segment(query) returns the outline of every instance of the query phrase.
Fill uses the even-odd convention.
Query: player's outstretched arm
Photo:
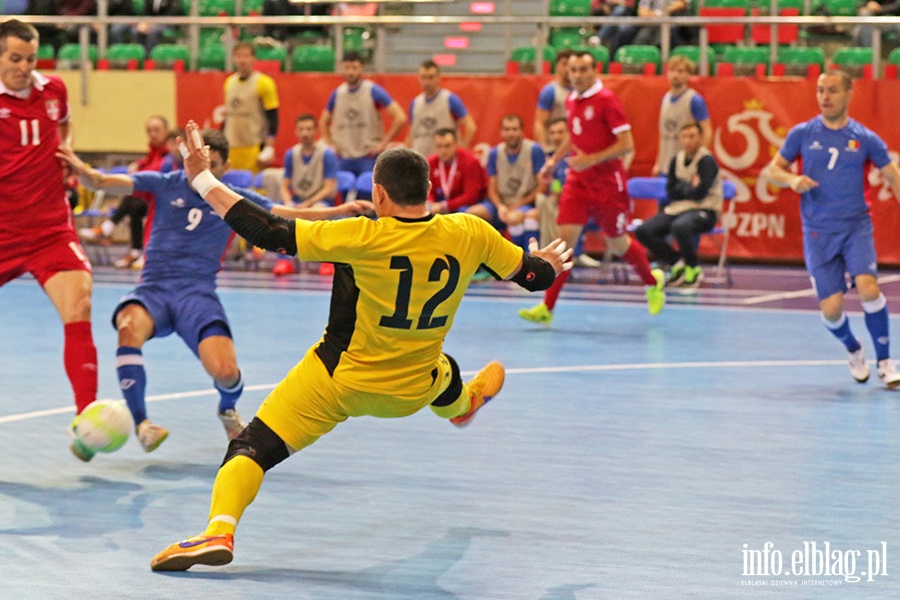
[[[896,200],[900,203],[900,168],[895,162],[891,162],[883,168],[881,170],[882,175],[890,186]]]
[[[818,186],[817,182],[811,178],[805,175],[799,175],[789,171],[790,163],[780,153],[776,153],[772,160],[763,170],[761,174],[770,182],[779,187],[789,187],[794,191],[801,194],[806,192],[813,188]]]
[[[81,184],[87,189],[93,191],[101,190],[116,195],[128,195],[134,191],[133,181],[126,175],[115,175],[105,174],[98,170],[90,167],[86,164],[66,145],[60,145],[55,155],[68,164],[73,174],[77,175]]]
[[[309,207],[297,208],[278,205],[273,206],[270,212],[275,215],[288,219],[321,220],[343,217],[351,217],[374,212],[374,206],[371,202],[364,200],[356,200],[351,202],[347,202],[334,207]]]
[[[540,250],[536,238],[531,238],[529,242],[529,253],[525,253],[519,267],[509,279],[529,291],[536,291],[548,289],[553,283],[556,277],[565,270],[571,269],[573,265],[572,258],[573,250],[566,247],[566,243],[560,239],[556,239]]]

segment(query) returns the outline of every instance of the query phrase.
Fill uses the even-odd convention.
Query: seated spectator
[[[432,214],[444,214],[464,211],[484,199],[487,193],[487,176],[483,166],[475,155],[459,145],[457,128],[441,128],[434,133],[435,153],[428,157],[431,186],[428,198],[428,208]]]
[[[639,26],[627,25],[619,28],[618,34],[610,51],[613,58],[618,47],[628,45],[660,45],[660,27],[655,25],[651,26]],[[677,16],[687,15],[690,4],[688,0],[640,0],[638,5],[637,16],[645,18],[659,17],[664,15]],[[682,27],[671,27],[671,48],[690,43],[692,34],[688,28]]]
[[[723,187],[716,160],[702,143],[702,128],[695,122],[682,126],[679,135],[681,149],[671,161],[668,171],[666,189],[669,202],[662,211],[641,224],[635,232],[637,239],[650,250],[669,272],[667,279],[670,286],[695,287],[702,280],[702,272],[696,250],[696,236],[714,228],[723,205]],[[665,240],[671,234],[679,244],[677,251]]]
[[[107,11],[107,16],[126,17],[135,16],[134,9],[134,4],[132,0],[108,0]],[[109,39],[110,43],[130,43],[132,26],[124,24],[114,24],[109,26]]]
[[[178,32],[178,27],[146,21],[134,26],[133,33],[135,41],[144,45],[148,54],[153,47],[160,43],[165,35],[170,32]],[[184,16],[181,0],[145,0],[144,7],[144,15],[148,17],[173,17]]]
[[[275,16],[279,17],[296,16],[325,16],[330,15],[333,8],[333,3],[298,4],[287,0],[264,0],[262,8],[262,16]],[[328,28],[319,26],[297,26],[281,24],[277,25],[266,25],[264,29],[264,35],[283,42],[289,38],[297,36],[305,31],[319,31],[324,35],[328,35]]]
[[[592,0],[592,15],[599,16],[621,17],[636,16],[635,0]],[[610,44],[614,43],[618,34],[620,25],[602,25],[597,33],[599,40],[605,44]]]
[[[896,16],[900,15],[900,0],[896,0],[886,4],[881,4],[874,1],[868,1],[860,11],[860,16]],[[874,27],[871,25],[860,25],[855,36],[855,42],[857,46],[872,47],[873,33]],[[889,34],[900,35],[900,26],[888,26],[880,28],[882,36]]]
[[[523,120],[517,115],[511,114],[501,119],[501,135],[503,142],[491,150],[488,160],[487,171],[489,179],[488,200],[473,206],[468,212],[489,221],[500,230],[506,228],[513,242],[527,249],[528,239],[539,236],[538,213],[534,205],[539,188],[538,176],[545,161],[545,154],[538,143],[524,138]]]
[[[559,230],[557,222],[559,198],[568,168],[567,158],[563,158],[556,165],[551,175],[552,179],[549,187],[545,192],[537,194],[535,205],[537,209],[541,244],[545,245],[559,237]],[[556,151],[566,140],[568,136],[567,122],[565,117],[556,117],[547,124],[548,140],[546,151],[546,157],[552,157]]]
[[[284,174],[282,179],[280,199],[284,205],[305,208],[316,206],[333,206],[337,187],[338,159],[334,151],[321,142],[316,141],[317,122],[315,117],[310,114],[302,114],[296,118],[295,129],[298,143],[286,151],[283,161]]]
[[[41,44],[51,44],[57,50],[66,41],[63,32],[58,26],[52,25],[43,25],[35,24],[35,27],[39,34]],[[54,16],[58,14],[56,0],[28,0],[28,4],[25,13],[26,15],[35,16]]]

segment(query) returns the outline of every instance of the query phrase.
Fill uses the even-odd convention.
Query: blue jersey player
[[[167,173],[145,172],[128,175],[107,175],[88,167],[73,154],[60,151],[60,157],[68,161],[86,187],[126,195],[135,191],[148,192],[155,196],[155,211],[140,284],[122,298],[113,315],[113,323],[118,333],[116,365],[121,390],[134,419],[138,439],[146,453],[156,449],[169,434],[166,429],[148,420],[144,396],[146,384],[142,347],[147,340],[177,333],[200,360],[220,394],[218,413],[229,439],[235,438],[246,425],[234,407],[244,388],[227,317],[216,293],[216,275],[221,267],[221,259],[232,234],[231,228],[213,211],[191,187],[182,170]],[[233,187],[242,196],[280,216],[312,219],[361,213],[372,205],[364,202],[350,203],[337,207],[297,209],[274,205],[269,199],[246,189]],[[228,169],[228,142],[219,130],[205,130],[202,135],[210,150],[211,169],[220,178]],[[91,460],[93,452],[80,446],[79,459]]]
[[[879,169],[896,197],[900,200],[900,170],[890,159],[886,145],[876,134],[848,116],[848,108],[852,95],[852,80],[844,71],[830,70],[818,77],[816,96],[821,115],[791,129],[782,147],[767,167],[769,180],[777,185],[790,188],[801,195],[801,213],[805,262],[819,300],[823,321],[827,329],[844,344],[849,354],[850,372],[861,383],[868,380],[870,372],[860,341],[852,333],[843,308],[843,296],[847,290],[846,273],[853,277],[865,314],[865,322],[875,346],[878,378],[889,388],[900,386],[900,377],[889,357],[889,332],[886,300],[877,283],[877,263],[873,235],[873,226],[864,194],[864,181],[869,164]],[[798,157],[801,161],[800,175],[789,171],[790,164]]]

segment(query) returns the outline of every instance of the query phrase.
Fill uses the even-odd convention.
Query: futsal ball
[[[85,408],[77,418],[75,432],[81,442],[87,447],[96,452],[108,453],[116,450],[125,444],[134,425],[131,415],[124,401],[103,400],[93,402]]]

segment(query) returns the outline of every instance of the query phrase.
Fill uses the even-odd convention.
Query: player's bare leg
[[[243,390],[243,381],[238,367],[235,349],[233,341],[230,337],[221,335],[213,335],[202,340],[198,347],[198,353],[205,370],[213,378],[216,388],[220,394],[220,401],[217,414],[224,427],[229,440],[235,439],[247,425],[236,409],[235,405]]]

